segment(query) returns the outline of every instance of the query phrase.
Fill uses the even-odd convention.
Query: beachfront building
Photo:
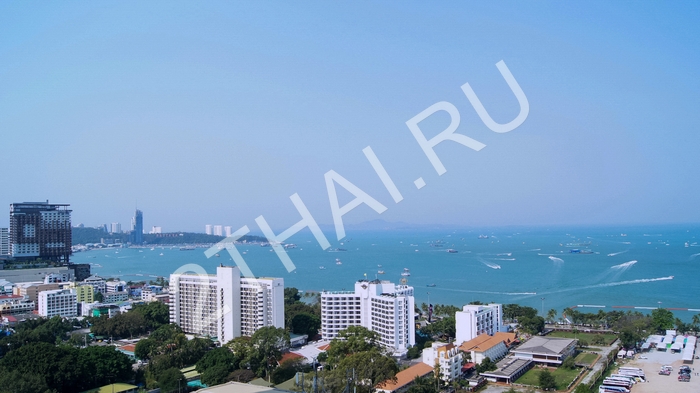
[[[409,347],[415,345],[415,330],[414,317],[415,313],[414,288],[407,285],[396,285],[388,281],[372,280],[373,281],[362,280],[355,282],[355,291],[321,291],[321,332],[324,339],[334,339],[339,332],[351,326],[362,326],[379,334],[379,342],[384,346],[392,350],[398,355],[405,353]]]
[[[216,275],[182,273],[170,274],[170,322],[178,324],[185,332],[203,336],[217,337],[220,342],[224,343],[243,335],[251,335],[261,327],[270,326],[284,329],[284,284],[282,278],[263,278],[259,279],[241,278],[238,267],[218,266]]]
[[[566,358],[574,354],[578,340],[574,339],[534,336],[513,351],[514,356],[519,358],[532,360],[533,362],[546,365],[557,366],[561,365]]]
[[[506,356],[508,352],[508,347],[507,343],[512,340],[514,334],[496,332],[492,337],[486,334],[482,334],[471,340],[462,343],[459,348],[462,352],[470,353],[472,362],[479,364],[487,357],[496,362]]]
[[[430,366],[436,367],[440,368],[439,372],[441,380],[447,382],[451,382],[455,380],[461,375],[462,361],[462,352],[452,343],[448,344],[437,342],[433,342],[431,347],[423,349],[422,354],[422,362]]]
[[[496,332],[500,332],[503,324],[502,319],[502,304],[490,304],[488,305],[465,305],[462,311],[458,311],[455,316],[456,322],[456,343],[462,343],[471,340],[482,334],[494,335]]]
[[[75,291],[68,289],[56,289],[58,290],[41,291],[38,296],[38,314],[42,316],[50,318],[54,316],[69,317],[77,317],[77,303]]]
[[[532,360],[513,357],[508,357],[497,363],[495,370],[484,372],[479,375],[486,378],[489,382],[498,382],[511,384],[530,369],[532,368],[533,364]]]

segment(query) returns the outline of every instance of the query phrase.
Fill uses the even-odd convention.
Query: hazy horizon
[[[330,239],[336,234],[325,230],[333,221],[324,175],[333,170],[387,208],[381,215],[364,204],[342,216],[346,227],[379,219],[392,223],[473,227],[597,225],[626,226],[700,223],[696,169],[700,166],[698,125],[700,95],[698,71],[700,3],[491,3],[403,4],[167,3],[44,3],[2,2],[0,6],[0,142],[4,149],[4,191],[0,196],[0,228],[8,225],[10,202],[46,201],[71,204],[74,225],[95,226],[117,222],[127,231],[136,206],[144,212],[144,230],[160,225],[164,232],[204,232],[204,224],[251,228],[251,233],[261,233],[254,219],[262,214],[274,230],[285,229],[301,219],[289,197],[296,192]],[[448,172],[440,177],[405,123],[441,100],[453,104],[461,118],[456,132],[487,145],[479,152],[449,140],[433,148]],[[485,125],[461,88],[467,82],[497,123],[508,123],[519,115],[519,103],[495,64],[503,60],[526,96],[530,110],[522,125],[507,133],[495,133]],[[397,204],[362,151],[370,146],[404,198]],[[440,111],[419,124],[428,140],[446,128],[451,117]],[[341,207],[352,195],[336,184]],[[427,185],[419,190],[414,183],[420,176]]]

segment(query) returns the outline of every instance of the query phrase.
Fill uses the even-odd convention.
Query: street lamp
[[[541,299],[541,314],[544,319],[544,308],[543,303],[545,299],[543,296]]]

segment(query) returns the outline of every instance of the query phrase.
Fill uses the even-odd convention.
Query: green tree
[[[376,332],[371,331],[364,327],[360,326],[352,326],[339,332],[336,338],[332,340],[326,353],[328,354],[328,364],[333,367],[339,363],[345,357],[355,353],[366,352],[375,349],[381,352],[381,347],[379,343],[379,338]]]
[[[177,391],[180,387],[187,386],[187,381],[182,372],[177,368],[173,367],[163,371],[158,378],[157,382],[161,392],[166,393]]]
[[[221,347],[213,349],[205,354],[196,364],[196,369],[201,375],[201,381],[205,384],[210,386],[221,384],[227,381],[228,375],[238,367],[240,361],[231,350],[225,347]]]
[[[574,392],[575,393],[592,393],[592,390],[586,385],[582,383],[580,383],[576,388]]]
[[[552,389],[556,389],[556,381],[554,377],[551,372],[548,371],[550,370],[544,369],[539,374],[538,378],[539,382],[539,386],[543,389],[548,390]]]
[[[557,311],[554,309],[550,309],[547,314],[547,321],[554,322],[556,321]]]
[[[575,360],[573,356],[569,356],[563,361],[561,367],[572,370],[576,368]]]
[[[536,334],[544,331],[545,325],[544,319],[540,316],[528,317],[530,316],[523,316],[519,318],[520,328],[526,332],[532,334]]]
[[[497,368],[497,364],[490,359],[490,357],[485,357],[482,361],[481,363],[476,366],[476,370],[478,373],[482,373],[494,370],[498,369]]]
[[[673,329],[675,320],[672,312],[666,309],[661,308],[657,308],[651,311],[652,324],[652,328],[657,332],[661,332],[668,329]]]
[[[135,355],[138,359],[145,360],[150,359],[155,350],[159,347],[159,343],[155,340],[149,338],[141,340],[136,344],[135,349]]]
[[[416,376],[413,381],[413,383],[408,389],[407,393],[438,393],[438,390],[436,388],[436,384],[432,378],[428,377],[422,377]]]
[[[0,372],[0,393],[50,393],[51,391],[43,378],[38,374],[29,374],[23,373],[18,370],[12,370],[8,371]]]
[[[135,305],[130,312],[140,313],[144,318],[148,329],[156,329],[161,326],[169,324],[169,306],[160,302],[150,302],[148,303]]]
[[[94,300],[97,302],[102,302],[104,299],[104,297],[102,293],[98,291],[95,290],[94,293]]]
[[[627,348],[631,348],[636,347],[636,344],[642,339],[641,335],[635,332],[634,330],[628,328],[620,332],[619,338],[621,342],[623,347]]]
[[[259,329],[252,335],[248,352],[245,358],[242,362],[247,365],[259,376],[268,375],[276,366],[282,355],[281,349],[289,346],[289,334],[283,329],[269,326]]]
[[[340,391],[345,384],[347,370],[355,370],[356,380],[359,381],[357,388],[358,393],[368,393],[374,391],[374,387],[379,383],[385,381],[396,381],[395,376],[398,371],[398,366],[395,360],[382,354],[378,349],[369,349],[371,350],[353,353],[343,358],[335,369],[328,374],[326,380],[326,387],[333,391]]]
[[[316,336],[321,325],[321,319],[317,316],[313,314],[306,312],[302,312],[292,317],[291,329],[293,333],[300,334],[306,334],[310,338]]]

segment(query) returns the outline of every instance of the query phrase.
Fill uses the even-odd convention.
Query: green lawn
[[[572,370],[561,368],[559,368],[553,371],[549,370],[555,378],[558,390],[563,390],[577,376],[581,369],[577,368]],[[521,376],[516,382],[522,384],[534,386],[539,386],[539,374],[541,370],[540,368],[533,368]]]
[[[598,355],[590,353],[580,353],[575,359],[576,364],[583,364],[592,365],[593,363],[596,359]]]
[[[575,334],[572,332],[556,331],[549,334],[548,336],[552,337],[575,338],[584,340],[588,341],[589,345],[594,344],[593,339],[598,336],[603,336],[607,345],[611,344],[618,336],[610,333],[602,334],[579,332]]]

